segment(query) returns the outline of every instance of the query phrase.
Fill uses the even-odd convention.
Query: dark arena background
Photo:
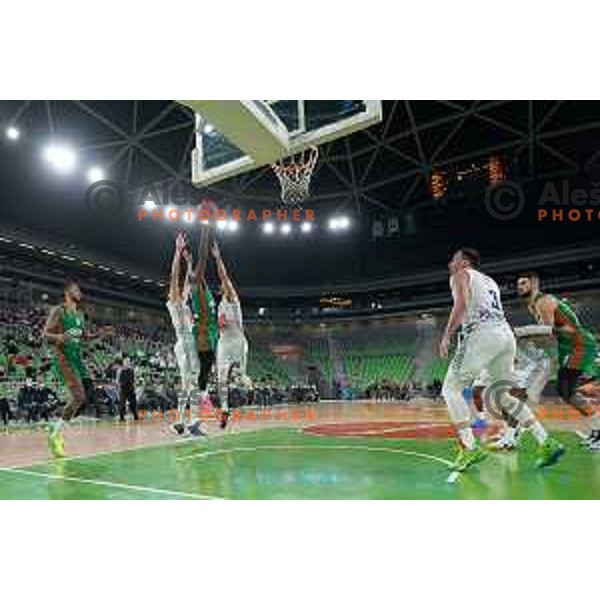
[[[518,328],[535,322],[517,293],[518,275],[536,271],[543,290],[568,301],[580,323],[595,336],[600,327],[600,102],[587,101],[1,101],[0,173],[2,204],[0,235],[0,497],[6,499],[559,499],[600,498],[600,456],[594,444],[581,444],[590,427],[578,412],[559,401],[555,367],[539,399],[527,402],[549,433],[566,451],[557,464],[538,470],[535,437],[523,430],[515,448],[496,450],[506,425],[492,407],[474,410],[471,389],[464,390],[486,459],[466,470],[454,468],[457,440],[441,391],[450,360],[437,352],[452,304],[447,264],[456,250],[471,246],[481,253],[481,270],[498,282],[508,323]],[[190,402],[191,418],[182,421],[182,386],[174,347],[176,336],[166,304],[177,235],[184,234],[194,258],[210,231],[241,301],[247,349],[247,376],[229,379],[224,392],[213,369],[205,396]],[[64,429],[65,457],[52,457],[47,438],[71,395],[57,371],[53,346],[42,333],[52,307],[62,304],[65,281],[74,279],[82,290],[86,333],[103,335],[82,342],[82,357],[92,382],[83,407]],[[211,249],[207,258],[206,283],[219,301],[219,275]],[[596,366],[592,366],[580,394],[594,410]],[[133,404],[120,379],[127,358],[133,378]],[[557,349],[549,343],[543,351],[555,363]],[[227,400],[227,422],[222,421],[224,394]]]

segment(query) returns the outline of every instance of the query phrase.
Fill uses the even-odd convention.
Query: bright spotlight
[[[231,231],[236,231],[238,230],[239,224],[237,221],[230,221],[229,223],[228,221],[227,228]]]
[[[45,159],[51,164],[60,172],[67,172],[72,170],[77,161],[76,155],[69,147],[55,146],[49,146],[45,151]]]
[[[18,129],[13,126],[11,126],[6,129],[6,136],[11,140],[16,140],[20,137],[20,133]]]
[[[154,200],[151,192],[149,190],[147,197],[148,199],[145,201],[144,206],[145,209],[150,210],[155,209],[160,207],[160,203],[159,202]]]
[[[275,228],[272,222],[267,222],[263,225],[263,229],[266,234],[271,234],[274,232]]]
[[[104,177],[103,171],[98,167],[93,167],[88,170],[87,176],[88,180],[92,183],[102,180]]]
[[[303,233],[307,233],[311,231],[312,228],[312,224],[309,222],[304,222],[301,226],[301,230]]]
[[[289,223],[285,223],[281,226],[281,230],[282,234],[286,235],[290,234],[291,230],[292,229],[290,224]]]
[[[219,220],[216,225],[218,229],[223,230],[226,228],[227,228],[227,222],[223,220]]]
[[[350,225],[350,220],[346,215],[341,217],[334,217],[329,220],[329,229],[334,230],[339,230],[348,229]]]

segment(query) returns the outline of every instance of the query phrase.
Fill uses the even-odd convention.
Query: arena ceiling
[[[478,245],[496,257],[512,249],[597,241],[596,227],[563,227],[556,236],[549,229],[533,231],[531,221],[516,220],[508,227],[481,212],[483,187],[467,180],[481,171],[492,156],[499,157],[509,176],[525,186],[560,177],[593,182],[600,172],[600,102],[569,101],[384,101],[382,123],[323,146],[308,201],[328,214],[348,211],[357,227],[344,239],[328,239],[324,230],[318,243],[307,249],[306,240],[289,238],[282,253],[281,241],[267,240],[256,231],[225,242],[236,263],[240,281],[259,285],[330,282],[366,279],[444,263],[450,247],[457,244]],[[163,274],[168,265],[175,228],[147,227],[131,221],[115,224],[100,223],[85,213],[82,200],[88,181],[57,177],[46,169],[39,155],[47,140],[67,141],[76,149],[80,165],[96,165],[135,196],[149,182],[190,182],[190,153],[194,143],[194,116],[187,108],[173,101],[5,101],[0,102],[0,125],[17,127],[22,135],[16,144],[3,137],[0,149],[4,225],[15,226],[71,243]],[[275,204],[278,200],[278,184],[268,166],[199,191],[237,206],[255,207],[258,202]],[[413,234],[375,243],[371,234],[372,220],[417,213]],[[432,191],[432,178],[436,175],[460,183],[438,199]],[[257,270],[258,262],[270,268]]]
[[[505,156],[517,170],[519,178],[546,177],[600,169],[600,153],[596,141],[600,128],[600,104],[595,102],[541,101],[417,101],[395,100],[384,102],[384,118],[379,125],[324,145],[313,181],[310,201],[351,199],[359,209],[364,204],[398,211],[412,203],[431,199],[430,181],[432,173],[493,155]],[[86,162],[101,165],[108,178],[115,179],[133,191],[149,183],[167,180],[190,181],[190,156],[194,143],[194,115],[189,109],[174,101],[137,101],[7,101],[0,103],[0,120],[4,125],[15,124],[29,140],[52,137],[70,142]],[[234,200],[278,200],[277,182],[267,166],[210,187],[211,194]]]

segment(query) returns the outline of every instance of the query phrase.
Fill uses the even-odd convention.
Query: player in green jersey
[[[529,312],[539,324],[514,329],[517,337],[536,336],[552,336],[557,340],[558,368],[557,379],[559,394],[562,400],[573,407],[589,421],[590,431],[587,441],[591,449],[600,449],[600,418],[592,403],[584,401],[577,393],[583,375],[593,375],[597,349],[594,335],[583,325],[567,300],[541,291],[539,277],[536,273],[529,273],[518,277],[517,288],[519,296],[526,301]]]
[[[86,402],[86,398],[90,402],[94,401],[94,390],[92,381],[83,359],[82,344],[83,340],[90,340],[104,334],[110,333],[113,328],[105,328],[94,334],[85,332],[85,317],[80,307],[83,296],[78,284],[69,280],[64,285],[64,298],[62,304],[52,308],[43,331],[43,338],[53,346],[54,354],[54,368],[59,379],[67,388],[71,396],[63,411],[62,417],[50,426],[48,438],[49,447],[55,457],[60,458],[65,456],[64,440],[62,432],[63,425],[77,415]]]
[[[219,331],[217,315],[217,303],[206,281],[206,268],[210,249],[213,243],[213,229],[209,226],[204,226],[199,244],[198,255],[193,279],[191,299],[194,318],[194,333],[196,341],[200,371],[198,379],[198,389],[202,394],[206,391],[210,374],[215,362],[217,345],[219,337]],[[226,409],[220,412],[221,427],[225,428],[230,413]]]

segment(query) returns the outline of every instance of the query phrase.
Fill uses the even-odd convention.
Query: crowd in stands
[[[316,402],[320,399],[319,393],[315,386],[306,384],[297,385],[289,384],[285,386],[278,385],[268,380],[254,382],[252,389],[239,388],[233,387],[231,390],[230,401],[231,407],[252,406],[270,407],[289,403],[300,404]],[[216,398],[213,398],[213,404],[216,404]]]
[[[383,379],[368,386],[365,390],[365,396],[370,399],[384,401],[398,400],[403,401],[409,401],[418,390],[419,386],[416,382],[411,381],[401,384],[395,382],[387,379]]]
[[[384,378],[384,379],[374,381],[365,388],[361,395],[364,398],[377,401],[395,401],[408,402],[418,396],[422,396],[437,399],[441,397],[442,381],[437,379],[424,383],[412,379],[408,381],[401,381]],[[342,399],[348,398],[347,388],[338,384],[336,387],[337,392],[336,397]]]
[[[65,391],[54,370],[52,349],[42,341],[42,330],[49,311],[49,306],[20,307],[16,306],[0,308],[0,415],[5,423],[11,419],[29,422],[48,419],[58,414],[65,402]],[[96,395],[94,406],[85,408],[87,413],[97,417],[117,414],[120,402],[115,379],[117,370],[123,357],[130,356],[135,365],[140,403],[165,409],[177,404],[173,397],[177,375],[169,331],[161,324],[126,323],[116,325],[115,334],[108,339],[85,342],[83,357],[95,385]]]
[[[178,373],[173,352],[173,337],[169,328],[163,324],[153,324],[130,322],[126,324],[114,324],[116,333],[108,338],[85,342],[83,353],[84,361],[94,382],[95,394],[93,405],[85,407],[85,415],[96,417],[123,417],[124,401],[117,378],[124,359],[128,358],[135,376],[135,409],[150,412],[174,410],[178,405]],[[59,415],[66,401],[66,391],[54,371],[52,349],[42,341],[42,330],[49,311],[49,306],[20,307],[0,307],[0,420],[6,425],[10,420],[31,423],[48,420]],[[248,369],[254,384],[251,389],[232,387],[230,403],[234,406],[256,405],[270,406],[288,402],[315,402],[320,396],[313,385],[292,385],[276,358],[258,348]],[[210,390],[213,405],[219,405],[212,385]]]
[[[233,387],[230,402],[234,406],[254,405],[269,406],[285,403],[314,402],[324,397],[344,399],[368,398],[376,400],[410,401],[417,393],[438,396],[446,364],[438,360],[429,367],[426,381],[416,381],[413,349],[379,330],[377,337],[356,339],[339,337],[337,360],[326,338],[308,338],[303,342],[304,377],[291,374],[289,366],[270,350],[268,344],[250,338],[248,374],[254,384],[251,389]],[[105,323],[95,318],[93,327],[108,324],[114,325],[115,333],[107,338],[86,342],[84,346],[84,359],[94,383],[96,393],[93,405],[86,407],[84,415],[98,417],[124,417],[124,402],[116,376],[127,356],[135,373],[135,409],[149,411],[166,411],[177,407],[178,374],[173,351],[173,334],[166,320],[145,320],[125,319],[125,323]],[[45,421],[59,414],[66,399],[66,391],[54,372],[52,349],[43,342],[41,334],[50,306],[41,304],[33,306],[0,306],[0,419],[6,424],[10,419],[25,422]],[[344,380],[336,379],[336,370],[344,370]],[[213,393],[213,404],[219,405]]]

